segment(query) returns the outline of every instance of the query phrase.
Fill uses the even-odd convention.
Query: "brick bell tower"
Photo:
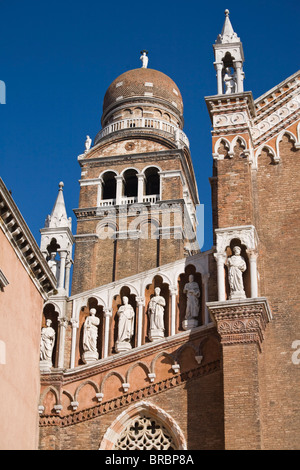
[[[113,81],[106,92],[103,103],[102,128],[91,145],[91,139],[87,136],[85,152],[78,157],[81,170],[79,207],[75,211],[77,219],[77,229],[72,288],[72,295],[109,283],[182,258],[198,250],[195,236],[197,223],[194,209],[199,202],[188,139],[183,131],[183,106],[181,94],[175,82],[160,71],[149,69],[147,51],[141,51],[142,67],[125,72]]]

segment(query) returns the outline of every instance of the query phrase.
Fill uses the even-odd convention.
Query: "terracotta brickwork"
[[[147,352],[132,353],[131,356],[115,358],[113,372],[108,364],[92,371],[85,370],[78,376],[71,377],[57,375],[56,380],[61,386],[51,386],[51,377],[44,377],[42,388],[42,403],[46,407],[41,421],[41,449],[89,449],[98,450],[105,433],[119,415],[135,403],[145,400],[149,401],[171,416],[180,427],[189,449],[221,449],[223,445],[223,420],[221,411],[223,404],[223,395],[222,376],[220,366],[220,349],[217,338],[203,334],[194,335],[190,342],[176,341],[167,348],[152,348]],[[56,415],[50,413],[59,399],[62,407],[60,414]],[[202,358],[200,365],[194,357],[199,345]],[[175,358],[180,367],[179,372],[174,372],[172,368]],[[129,390],[124,392],[123,385],[124,381],[129,384]],[[148,375],[150,371],[155,373],[153,381],[149,380]],[[72,411],[72,402],[77,402],[77,411]],[[100,393],[101,397],[98,405],[96,393]],[[199,418],[202,423],[199,427]]]
[[[299,426],[298,426],[300,411],[297,391],[300,381],[300,369],[292,361],[292,343],[299,337],[300,325],[298,308],[299,300],[299,290],[295,281],[300,274],[296,253],[300,252],[300,247],[298,234],[300,209],[299,202],[299,144],[296,145],[298,120],[294,117],[294,122],[287,121],[285,131],[282,124],[278,130],[274,129],[272,137],[265,144],[261,137],[252,154],[258,156],[253,164],[244,153],[244,149],[235,147],[234,152],[230,154],[227,142],[232,141],[232,136],[223,129],[213,141],[213,150],[218,138],[220,142],[217,156],[214,161],[214,171],[211,179],[214,228],[220,228],[255,225],[258,236],[258,250],[259,296],[267,298],[272,312],[272,318],[267,326],[260,352],[254,344],[241,341],[241,344],[223,344],[225,449],[298,449],[300,440]],[[280,103],[279,99],[288,101],[289,88],[282,86],[279,91],[263,101],[264,113],[260,118],[261,101],[257,105],[257,123],[266,115],[267,107],[273,106],[273,112]],[[245,288],[249,281],[244,277]],[[227,280],[227,268],[223,273]],[[246,251],[243,256],[249,261]],[[221,337],[226,333],[222,330]]]

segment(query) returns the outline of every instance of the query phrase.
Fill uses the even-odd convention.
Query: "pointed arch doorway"
[[[186,450],[186,442],[183,433],[173,418],[167,413],[160,408],[149,402],[143,401],[133,405],[119,415],[107,430],[101,442],[99,450]]]

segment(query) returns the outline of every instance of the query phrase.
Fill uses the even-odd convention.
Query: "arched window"
[[[118,440],[114,448],[116,450],[176,450],[174,441],[171,435],[165,427],[155,419],[143,414],[135,417],[127,426]]]
[[[159,195],[160,191],[160,179],[158,171],[158,169],[154,167],[152,167],[145,170],[145,195]]]
[[[115,199],[116,197],[116,184],[115,173],[111,171],[107,171],[102,177],[103,183],[103,188],[102,199],[104,200],[111,199]]]
[[[137,171],[133,169],[129,169],[125,171],[124,176],[124,196],[127,197],[137,197],[138,191],[138,186]]]

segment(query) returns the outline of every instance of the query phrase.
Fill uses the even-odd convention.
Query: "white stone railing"
[[[146,203],[156,203],[159,199],[159,195],[157,194],[155,195],[147,195],[143,196],[143,202]],[[102,207],[107,207],[116,205],[116,199],[104,199],[100,201],[99,202],[99,206]],[[121,201],[121,205],[134,204],[139,199],[136,197],[122,197],[120,203]]]
[[[125,129],[138,128],[157,129],[168,133],[174,136],[176,142],[181,142],[189,148],[189,141],[185,133],[180,129],[174,125],[168,122],[157,119],[151,118],[131,118],[117,121],[110,124],[101,130],[96,136],[95,141],[96,145],[100,139],[114,132]]]

